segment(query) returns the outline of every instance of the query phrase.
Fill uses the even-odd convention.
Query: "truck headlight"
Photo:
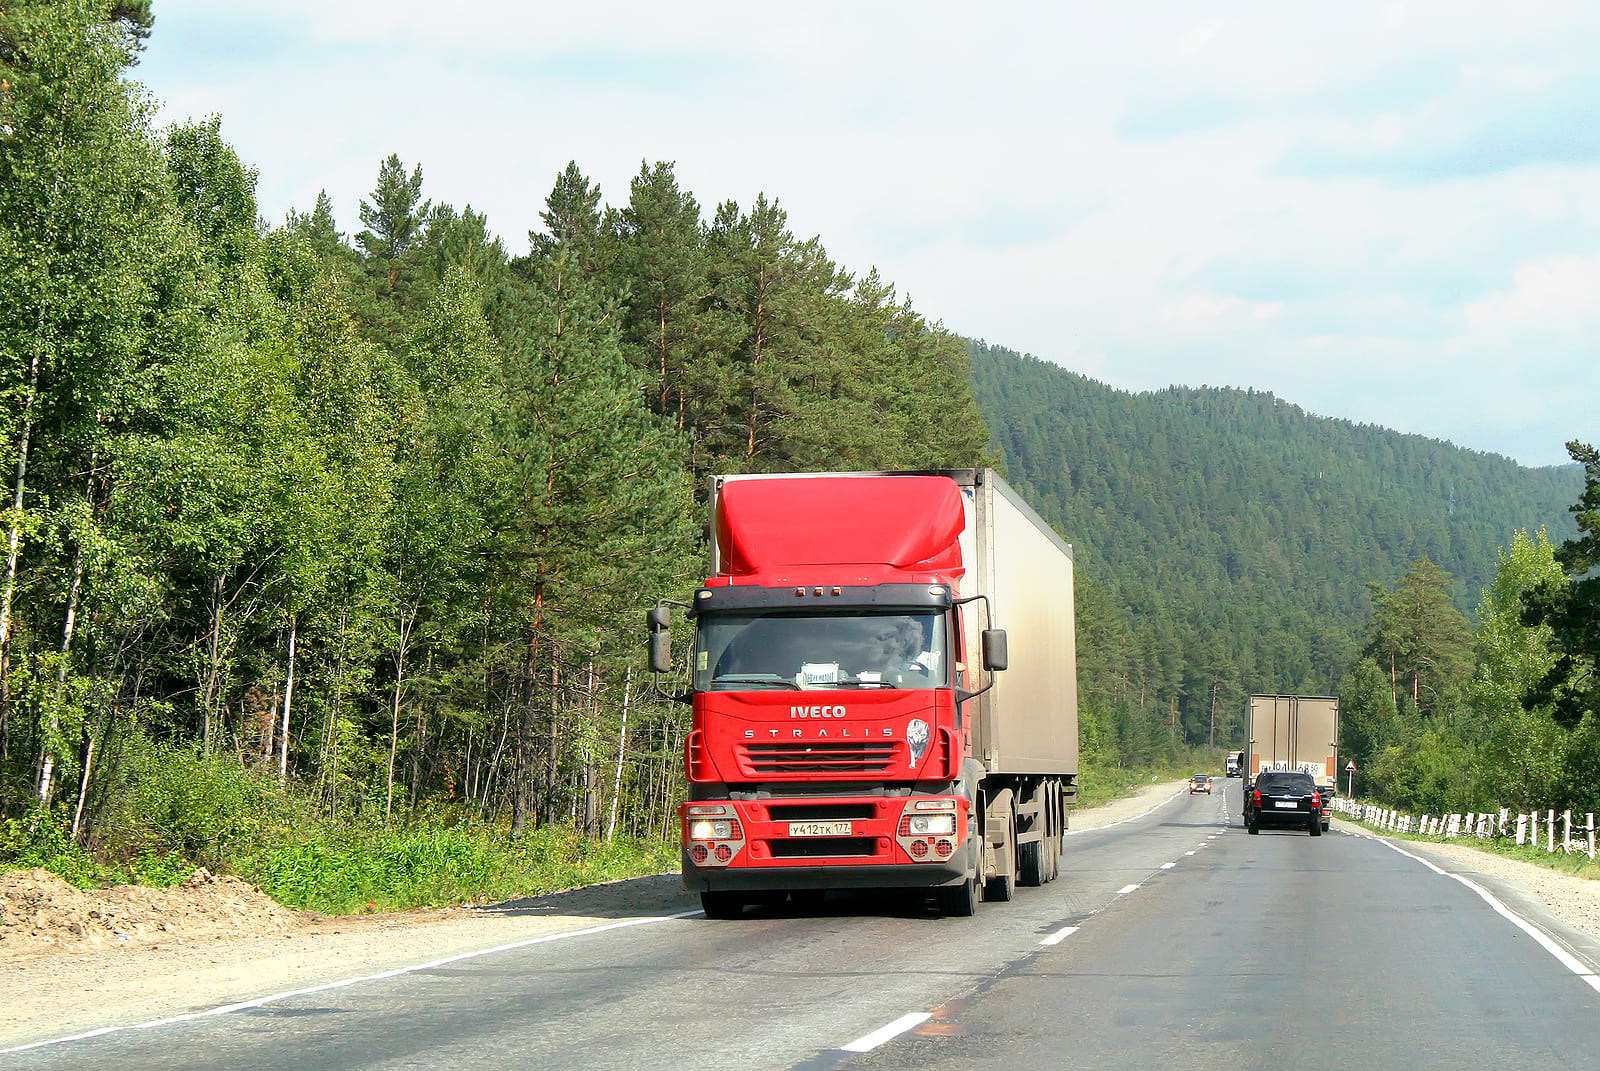
[[[938,835],[953,835],[955,831],[955,816],[950,814],[933,814],[929,815],[911,815],[910,820],[910,833],[917,836]]]
[[[689,840],[726,840],[732,838],[732,823],[728,820],[693,819],[689,825]]]

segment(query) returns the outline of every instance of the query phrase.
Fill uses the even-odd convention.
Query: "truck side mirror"
[[[654,674],[663,674],[670,671],[670,611],[667,607],[658,605],[647,610],[647,621],[649,632],[649,667]]]
[[[981,639],[984,670],[992,671],[1002,671],[1008,668],[1008,649],[1007,634],[1004,629],[987,629],[982,632]]]

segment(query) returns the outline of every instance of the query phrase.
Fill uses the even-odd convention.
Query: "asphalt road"
[[[710,922],[697,914],[654,916],[200,1019],[110,1033],[0,1056],[0,1068],[540,1068],[876,1069],[1065,1067],[1128,1068],[1594,1068],[1600,1060],[1600,993],[1592,976],[1600,948],[1542,918],[1548,949],[1471,888],[1370,837],[1268,830],[1252,838],[1238,824],[1238,780],[1222,796],[1181,795],[1142,819],[1067,837],[1062,879],[1003,904],[984,904],[973,920],[944,919],[905,897],[858,897]]]

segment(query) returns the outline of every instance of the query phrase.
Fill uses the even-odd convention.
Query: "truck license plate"
[[[851,821],[816,821],[812,822],[789,822],[789,837],[812,837],[849,836],[853,833]]]
[[[1275,802],[1275,807],[1281,809],[1297,809],[1299,805],[1297,801],[1286,801],[1280,800]]]

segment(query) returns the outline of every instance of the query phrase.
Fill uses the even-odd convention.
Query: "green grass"
[[[236,758],[135,740],[91,851],[71,838],[69,813],[59,806],[0,821],[0,871],[42,867],[82,889],[132,883],[163,888],[181,882],[200,867],[246,879],[286,906],[339,914],[504,901],[585,885],[677,869],[677,845],[621,839],[592,843],[568,825],[536,829],[514,838],[504,825],[477,821],[471,808],[448,805],[385,822],[380,806],[371,805],[358,817],[329,821],[306,793],[281,786],[270,774],[244,768]]]
[[[1122,798],[1134,795],[1138,790],[1152,782],[1186,780],[1195,772],[1210,772],[1210,765],[1165,764],[1138,768],[1111,767],[1085,761],[1080,766],[1078,802],[1076,806],[1081,809],[1091,808]]]
[[[675,846],[620,839],[610,842],[588,843],[571,827],[557,826],[534,830],[515,840],[499,827],[446,823],[436,818],[399,825],[318,830],[293,842],[267,847],[242,861],[238,872],[284,905],[335,914],[387,911],[465,903],[493,903],[585,885],[677,869],[678,856]]]

